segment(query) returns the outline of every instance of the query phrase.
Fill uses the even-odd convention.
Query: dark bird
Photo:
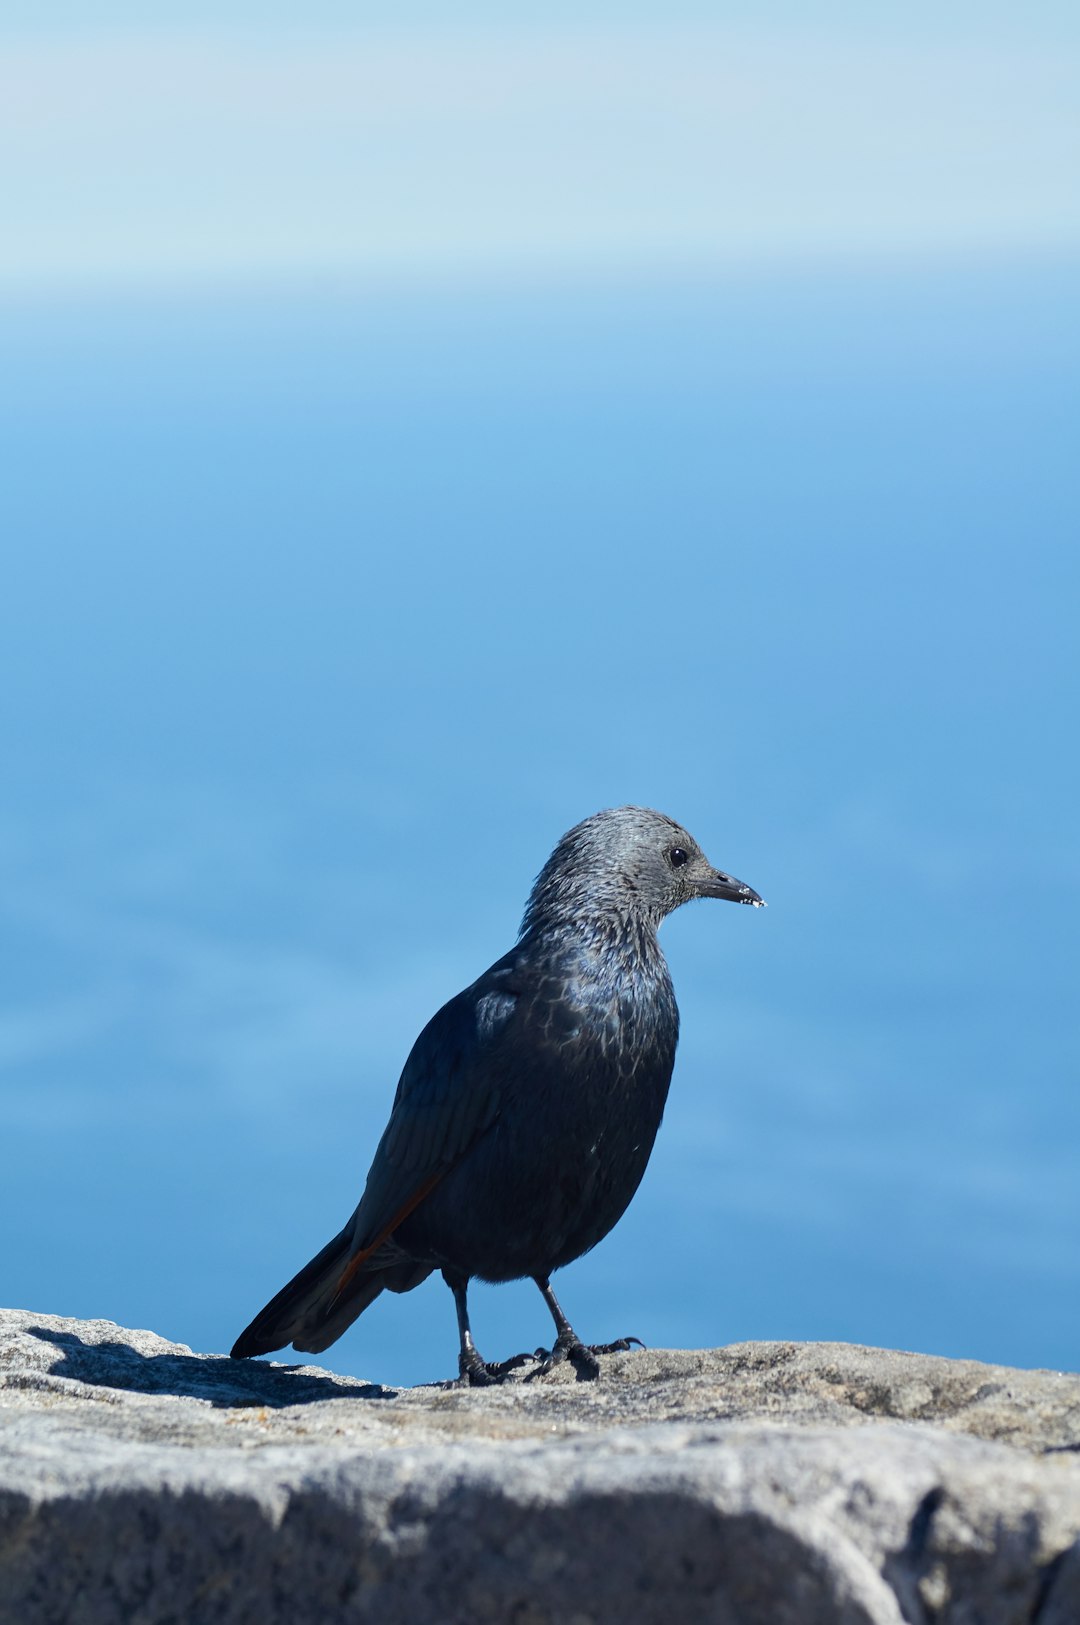
[[[599,1371],[596,1355],[630,1343],[583,1346],[551,1291],[550,1274],[592,1249],[622,1217],[642,1178],[661,1122],[674,1062],[680,1021],[669,971],[656,936],[663,917],[682,904],[702,896],[761,906],[762,898],[748,886],[710,865],[688,831],[656,811],[630,806],[596,813],[563,836],[535,882],[515,947],[437,1013],[420,1034],[409,1056],[358,1207],[344,1229],[260,1312],[231,1349],[235,1358],[265,1354],[290,1343],[301,1352],[325,1351],[382,1291],[407,1292],[438,1268],[454,1296],[460,1334],[460,1377],[477,1386],[499,1380],[518,1360],[487,1366],[472,1341],[466,1294],[471,1277],[495,1283],[531,1276],[553,1316],[557,1335],[539,1370],[568,1357],[586,1377]]]

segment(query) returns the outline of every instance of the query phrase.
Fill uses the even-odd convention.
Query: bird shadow
[[[89,1343],[72,1333],[41,1326],[26,1327],[28,1334],[57,1348],[60,1357],[49,1369],[49,1375],[107,1389],[198,1399],[224,1409],[251,1406],[282,1408],[333,1399],[378,1400],[397,1398],[397,1390],[293,1366],[274,1365],[217,1355],[175,1354],[145,1355],[123,1342]]]

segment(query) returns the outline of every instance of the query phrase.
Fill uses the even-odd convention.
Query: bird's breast
[[[533,962],[527,980],[511,960],[496,985],[500,994],[513,994],[514,1006],[490,1055],[498,1103],[491,1126],[403,1228],[401,1240],[427,1258],[493,1280],[551,1271],[593,1247],[622,1215],[644,1173],[664,1111],[678,1038],[678,1012],[664,960],[626,965],[572,953],[539,968]]]
[[[641,1144],[651,1145],[664,1110],[678,1038],[678,1013],[665,965],[623,974],[606,965],[600,975],[592,965],[570,962],[538,989],[536,1021],[528,1024],[537,1043],[530,1066],[522,1071],[523,1090],[511,1083],[513,1097],[527,1091],[530,1101],[509,1114],[539,1140],[557,1146],[565,1164],[587,1166],[605,1154],[634,1161]]]

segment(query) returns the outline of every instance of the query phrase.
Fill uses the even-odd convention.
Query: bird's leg
[[[467,1290],[468,1278],[443,1270],[443,1277],[454,1296],[459,1335],[459,1381],[468,1386],[490,1386],[496,1379],[491,1376],[473,1341],[467,1307]]]
[[[536,1351],[540,1362],[535,1372],[530,1372],[527,1380],[543,1375],[555,1365],[569,1359],[577,1371],[580,1380],[594,1380],[599,1374],[600,1368],[598,1355],[625,1350],[641,1340],[634,1338],[624,1338],[609,1344],[589,1346],[583,1344],[567,1319],[546,1277],[537,1276],[533,1278],[542,1294],[555,1323],[557,1337],[550,1352]]]
[[[557,1364],[568,1359],[573,1363],[581,1378],[594,1379],[599,1375],[599,1361],[595,1354],[581,1342],[565,1315],[546,1277],[537,1276],[533,1278],[542,1294],[554,1321],[557,1335],[551,1350],[543,1356],[536,1372],[530,1373],[530,1377],[544,1374]]]
[[[533,1359],[532,1355],[519,1355],[500,1364],[489,1364],[485,1362],[473,1342],[467,1307],[467,1292],[468,1278],[443,1269],[443,1277],[454,1295],[460,1342],[458,1382],[465,1386],[490,1386],[500,1383],[510,1370]]]

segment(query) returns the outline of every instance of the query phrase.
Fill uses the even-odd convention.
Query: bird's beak
[[[705,879],[697,883],[697,889],[700,896],[726,900],[758,907],[767,906],[761,896],[749,886],[721,870],[711,870]]]

